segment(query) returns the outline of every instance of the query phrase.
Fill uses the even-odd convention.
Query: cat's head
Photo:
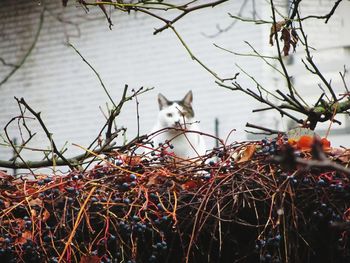
[[[192,91],[189,91],[182,100],[176,101],[171,101],[167,99],[164,95],[158,93],[158,102],[160,111],[158,119],[159,123],[162,127],[169,127],[184,128],[189,125],[193,122],[192,118],[194,117],[194,112],[192,107],[192,103],[193,97]]]

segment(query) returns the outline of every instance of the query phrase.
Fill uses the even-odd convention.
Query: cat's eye
[[[167,113],[166,117],[167,116],[168,117],[172,117],[174,115],[171,113]]]

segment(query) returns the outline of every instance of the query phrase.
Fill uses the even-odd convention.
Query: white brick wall
[[[242,140],[246,138],[244,123],[257,121],[266,126],[270,126],[272,118],[263,119],[252,114],[250,110],[256,106],[256,102],[246,96],[217,87],[212,76],[191,59],[172,31],[166,30],[154,37],[153,29],[163,25],[159,20],[140,14],[133,14],[129,16],[116,12],[112,16],[114,24],[113,30],[109,30],[102,13],[97,9],[92,8],[87,16],[81,8],[75,8],[72,0],[68,8],[63,8],[60,1],[50,1],[45,12],[45,20],[38,43],[27,61],[9,81],[0,87],[0,128],[4,127],[10,118],[18,114],[17,106],[12,96],[24,97],[33,108],[42,112],[42,117],[60,148],[67,140],[69,146],[68,157],[81,151],[69,144],[74,143],[86,146],[93,140],[104,122],[99,106],[104,108],[108,99],[95,75],[73,50],[65,44],[68,39],[98,71],[112,96],[117,102],[125,83],[129,84],[129,88],[156,87],[153,91],[139,97],[141,133],[147,133],[153,125],[157,110],[156,94],[160,92],[172,99],[181,98],[189,89],[193,89],[196,114],[204,131],[214,134],[214,118],[220,118],[220,136],[225,137],[231,129],[237,129],[230,140]],[[222,5],[190,14],[174,25],[195,55],[222,77],[232,77],[237,70],[234,64],[237,63],[257,79],[270,84],[275,73],[269,71],[258,59],[233,56],[216,48],[211,44],[216,43],[236,52],[250,52],[249,47],[242,42],[246,39],[259,50],[270,52],[268,44],[268,25],[258,26],[252,24],[238,23],[230,30],[214,38],[207,38],[203,33],[209,35],[217,32],[216,24],[223,28],[233,21],[226,12],[237,13],[243,1],[230,1]],[[0,4],[0,56],[10,63],[17,63],[28,48],[37,29],[41,8],[36,1],[16,0],[3,0]],[[349,43],[343,32],[349,25],[344,8],[350,12],[350,6],[346,1],[340,14],[344,16],[332,24],[332,19],[326,30],[334,34],[331,40],[321,48],[333,47],[338,36],[343,35],[338,46]],[[135,101],[128,103],[117,120],[118,125],[128,127],[128,139],[133,138],[137,130]],[[40,132],[30,146],[43,148],[50,145],[45,136]],[[12,151],[0,145],[0,158],[9,158]],[[251,81],[241,75],[240,82],[243,86],[254,87]],[[269,16],[269,11],[257,2],[257,12]],[[243,16],[251,16],[252,4],[248,1]],[[0,79],[4,77],[10,69],[0,64]],[[11,137],[18,136],[14,124],[10,131]],[[32,153],[24,156],[31,159],[42,157]],[[40,130],[36,122],[31,122],[33,130]],[[342,68],[337,63],[332,70]],[[62,19],[70,23],[61,23]],[[329,1],[313,1],[325,3]]]

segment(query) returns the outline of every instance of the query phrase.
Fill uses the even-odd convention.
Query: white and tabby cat
[[[168,148],[167,151],[182,159],[194,158],[205,154],[206,149],[204,139],[198,132],[200,131],[198,123],[194,118],[194,112],[192,106],[193,94],[190,90],[181,101],[170,101],[163,94],[158,94],[158,101],[160,112],[159,110],[157,121],[151,133],[160,131],[153,139],[154,145],[156,148],[160,144],[168,142],[174,147],[172,148]]]

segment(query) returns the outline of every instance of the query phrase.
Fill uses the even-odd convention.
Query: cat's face
[[[194,114],[192,107],[192,100],[193,98],[192,91],[189,91],[183,99],[179,101],[169,101],[164,95],[160,94],[158,96],[158,101],[160,110],[158,120],[162,127],[166,128],[167,127],[184,128],[188,125],[191,125]]]

